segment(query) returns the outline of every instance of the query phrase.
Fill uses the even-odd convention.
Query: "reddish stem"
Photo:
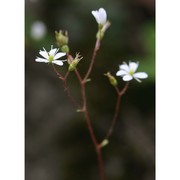
[[[52,62],[52,66],[54,70],[58,77],[62,80],[64,80],[64,78],[61,74],[56,68],[54,64]]]
[[[121,97],[125,92],[127,89],[129,83],[127,82],[122,90],[120,92],[117,86],[115,86],[115,89],[117,93],[117,99],[114,115],[112,121],[112,122],[106,136],[105,135],[105,139],[109,139],[112,133],[117,119],[119,112],[120,103]]]
[[[92,70],[93,65],[94,65],[96,54],[100,47],[100,40],[98,39],[97,38],[96,42],[93,53],[91,60],[90,65],[86,74],[83,80],[84,81],[86,81],[88,78]]]
[[[66,93],[68,97],[71,101],[75,107],[79,108],[80,107],[76,100],[73,98],[67,85],[67,84],[66,80],[69,74],[69,72],[68,70],[64,77],[62,75],[56,68],[53,63],[52,66],[54,70],[58,77],[62,80],[63,84],[64,90]]]
[[[98,163],[99,173],[100,180],[105,180],[104,165],[102,158],[101,152],[101,148],[97,141],[95,134],[92,127],[91,122],[87,108],[87,103],[85,89],[85,81],[86,79],[89,75],[91,71],[94,61],[96,54],[98,44],[97,46],[98,41],[97,43],[96,41],[96,46],[93,54],[94,54],[90,65],[87,73],[84,79],[83,80],[78,70],[75,67],[75,73],[79,81],[81,89],[82,103],[83,101],[82,111],[84,114],[87,125],[88,130],[93,143],[96,151]],[[67,54],[67,56],[70,61],[72,60],[72,56],[69,54]]]
[[[105,138],[105,139],[109,139],[109,137],[110,137],[112,133],[117,119],[119,111],[120,101],[121,96],[118,95],[116,104],[115,111],[111,125],[109,129]]]
[[[104,165],[102,158],[101,150],[101,146],[98,143],[93,130],[92,127],[90,119],[87,108],[86,100],[85,89],[85,85],[82,81],[81,83],[82,95],[84,105],[83,103],[83,110],[87,125],[89,132],[95,148],[97,155],[98,164],[99,170],[99,174],[100,180],[105,180]]]

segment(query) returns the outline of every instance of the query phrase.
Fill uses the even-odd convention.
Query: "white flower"
[[[133,79],[133,78],[137,80],[138,82],[142,82],[138,79],[144,79],[148,77],[147,73],[143,72],[136,72],[137,69],[139,64],[137,61],[137,63],[133,62],[129,62],[129,65],[128,65],[125,63],[119,66],[119,69],[121,70],[117,71],[116,76],[120,76],[122,77],[124,81],[129,81]]]
[[[98,24],[103,25],[105,25],[107,21],[107,16],[106,12],[104,8],[100,8],[99,10],[92,11],[92,13],[96,20]]]
[[[51,47],[51,49],[48,53],[45,49],[44,47],[42,52],[42,50],[39,51],[39,54],[44,57],[42,58],[38,57],[34,60],[37,62],[52,63],[56,64],[60,66],[64,65],[63,64],[63,61],[67,61],[65,60],[57,60],[60,58],[66,55],[66,53],[62,52],[58,52],[59,49],[58,48],[54,48],[54,50],[52,45]]]

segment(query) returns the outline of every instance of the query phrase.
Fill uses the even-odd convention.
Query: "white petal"
[[[133,79],[133,77],[129,75],[125,75],[124,77],[123,75],[123,80],[125,81],[129,81]]]
[[[90,12],[92,13],[92,14],[95,18],[98,24],[99,22],[99,15],[97,10],[95,11]]]
[[[51,49],[49,52],[49,55],[53,55],[53,57],[58,50],[57,48],[53,48],[55,49]]]
[[[127,75],[127,72],[123,70],[119,70],[116,74],[116,76],[122,76]]]
[[[147,73],[143,72],[138,72],[134,74],[133,73],[133,77],[137,78],[144,79],[148,77]]]
[[[99,23],[103,25],[106,23],[107,19],[107,15],[105,9],[101,8],[99,10]]]
[[[64,65],[63,64],[63,62],[59,60],[55,60],[51,62],[60,66]]]
[[[129,62],[129,66],[130,70],[131,71],[135,72],[137,70],[139,63],[131,62]]]
[[[120,70],[125,70],[123,71],[129,72],[130,70],[128,65],[127,64],[123,64],[119,66]]]
[[[40,50],[39,54],[45,58],[48,59],[49,57],[47,52],[46,51],[42,51]]]
[[[46,59],[40,58],[39,57],[34,60],[37,62],[42,62],[46,63],[50,62]]]
[[[54,56],[54,60],[55,60],[62,57],[66,55],[66,53],[60,52],[58,53]]]

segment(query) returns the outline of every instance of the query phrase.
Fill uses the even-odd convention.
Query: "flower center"
[[[131,76],[135,73],[134,72],[133,70],[130,70],[129,73]]]
[[[51,63],[54,59],[54,56],[53,55],[49,55],[49,60]]]

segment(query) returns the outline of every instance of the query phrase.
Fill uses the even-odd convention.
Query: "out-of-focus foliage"
[[[103,148],[103,156],[108,180],[154,180],[154,135],[155,83],[155,12],[153,0],[26,0],[25,33],[26,96],[26,180],[98,180],[98,174],[96,157],[91,140],[88,133],[84,119],[81,113],[76,113],[76,110],[66,96],[62,84],[53,71],[52,67],[44,63],[37,63],[34,61],[40,49],[44,47],[48,50],[52,44],[56,47],[54,32],[60,30],[68,30],[69,35],[70,49],[73,56],[77,51],[84,57],[77,66],[82,74],[86,71],[91,57],[95,41],[95,37],[97,30],[97,24],[90,11],[103,7],[107,10],[108,18],[112,24],[108,30],[102,42],[100,51],[98,52],[94,68],[91,75],[92,81],[87,84],[87,88],[88,106],[94,130],[99,140],[103,138],[109,125],[113,115],[116,98],[115,91],[109,83],[107,79],[103,74],[110,71],[114,76],[118,69],[118,65],[125,61],[133,60],[141,62],[138,71],[144,71],[148,73],[149,77],[141,83],[132,81],[127,92],[122,99],[119,118],[112,137],[108,146]],[[80,101],[79,88],[75,75],[72,72],[68,78],[68,84],[71,89],[72,94],[76,96]],[[41,22],[46,30],[42,37],[32,36],[32,27],[35,22]],[[69,66],[58,67],[63,74]],[[123,87],[124,83],[118,78],[119,87]],[[42,32],[40,28],[37,33]]]

